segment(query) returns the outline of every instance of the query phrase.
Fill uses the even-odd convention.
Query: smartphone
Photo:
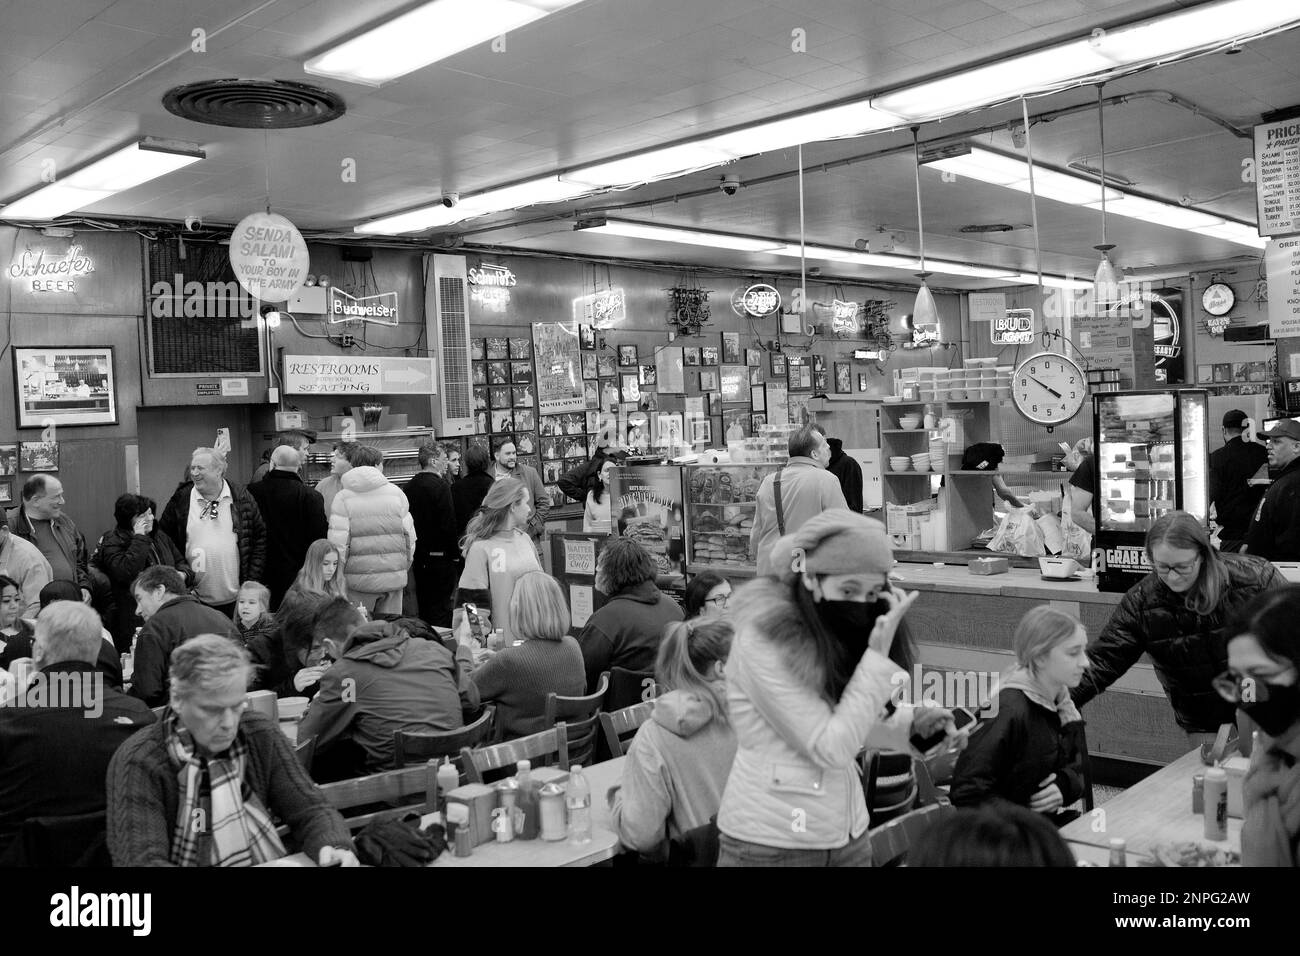
[[[472,637],[481,643],[483,642],[483,631],[482,622],[476,605],[471,603],[464,604],[464,611],[470,624]]]
[[[914,733],[910,738],[911,745],[918,752],[923,754],[927,753],[945,741],[947,737],[946,729],[941,729],[926,739]],[[958,707],[952,711],[955,726],[958,731],[968,730],[974,730],[978,723],[973,713],[966,708]]]

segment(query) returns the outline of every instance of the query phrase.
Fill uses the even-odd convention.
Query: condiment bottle
[[[559,784],[552,782],[541,787],[539,795],[540,838],[545,841],[560,841],[565,839],[567,834],[566,825],[565,791]]]
[[[516,829],[516,811],[518,807],[519,783],[513,778],[509,778],[500,782],[497,786],[499,798],[499,806],[493,813],[493,829],[497,834],[497,842],[508,842],[514,839]]]
[[[518,803],[519,808],[517,834],[520,839],[527,840],[537,839],[539,830],[539,793],[540,785],[531,778],[531,763],[527,760],[517,761]]]
[[[1227,772],[1220,767],[1212,767],[1205,772],[1204,793],[1204,834],[1206,839],[1216,841],[1226,840],[1227,836]]]
[[[438,800],[439,808],[445,812],[447,794],[459,785],[459,772],[455,765],[451,763],[449,758],[444,758],[444,762],[438,767],[436,775],[436,782],[438,790]]]
[[[1110,855],[1109,866],[1114,867],[1126,867],[1126,841],[1121,838],[1113,838],[1109,840],[1110,850]]]
[[[590,788],[580,765],[572,765],[565,791],[566,806],[568,813],[568,839],[571,844],[584,844],[592,840],[592,832]]]
[[[1201,773],[1193,775],[1192,812],[1198,815],[1203,813],[1204,807],[1204,789],[1205,775]]]

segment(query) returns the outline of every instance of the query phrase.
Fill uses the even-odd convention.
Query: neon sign
[[[329,292],[329,323],[334,324],[352,321],[361,321],[390,326],[399,325],[397,292],[387,292],[369,296],[355,297],[331,285]]]
[[[507,267],[493,264],[482,264],[478,267],[468,270],[468,283],[475,286],[502,288],[511,288],[517,286],[517,280],[515,276]]]
[[[572,299],[573,316],[578,322],[592,325],[598,328],[608,328],[626,319],[626,296],[623,288],[615,288]]]
[[[779,292],[773,286],[765,284],[756,284],[749,287],[742,293],[733,296],[732,305],[737,314],[747,315],[757,318],[763,318],[776,312],[780,309],[782,300]]]
[[[1034,313],[1033,309],[1008,309],[1003,316],[994,316],[990,322],[990,330],[991,342],[997,345],[1028,344],[1032,342],[1035,328]]]
[[[12,280],[30,280],[30,289],[34,292],[76,292],[75,279],[95,272],[94,263],[91,257],[81,254],[81,245],[71,245],[64,257],[47,257],[46,249],[36,250],[26,249],[9,267],[9,274]]]
[[[859,325],[856,317],[860,307],[857,302],[832,299],[832,331],[834,335],[841,336],[855,334],[859,331]]]

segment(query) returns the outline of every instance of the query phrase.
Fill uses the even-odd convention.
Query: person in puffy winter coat
[[[383,474],[381,450],[363,445],[354,456],[354,467],[341,478],[342,488],[335,497],[329,520],[328,539],[339,549],[349,596],[376,614],[401,614],[402,596],[415,553],[416,535],[406,495]]]
[[[1216,734],[1221,724],[1234,721],[1234,707],[1219,696],[1211,682],[1227,669],[1227,635],[1232,619],[1252,598],[1264,591],[1285,586],[1286,581],[1272,564],[1259,557],[1220,553],[1211,546],[1207,532],[1195,517],[1177,510],[1158,518],[1146,536],[1146,552],[1153,570],[1126,593],[1097,640],[1088,647],[1089,669],[1071,697],[1080,708],[1124,675],[1146,652],[1174,710],[1175,719],[1196,746]]]
[[[709,823],[716,817],[736,749],[736,735],[728,720],[724,668],[732,637],[732,624],[715,618],[669,624],[659,648],[655,671],[659,686],[667,691],[655,700],[651,719],[641,725],[628,750],[620,788],[612,794],[611,822],[624,846],[654,856],[665,844]]]

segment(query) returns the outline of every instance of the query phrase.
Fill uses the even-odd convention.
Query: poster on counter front
[[[540,415],[582,411],[587,408],[581,373],[581,352],[577,327],[560,323],[534,323],[532,327],[537,397]]]
[[[679,586],[684,583],[684,558],[685,554],[681,468],[669,466],[632,466],[617,469],[612,484],[614,529],[616,534],[636,541],[647,550],[655,561],[660,581],[668,586]]]

